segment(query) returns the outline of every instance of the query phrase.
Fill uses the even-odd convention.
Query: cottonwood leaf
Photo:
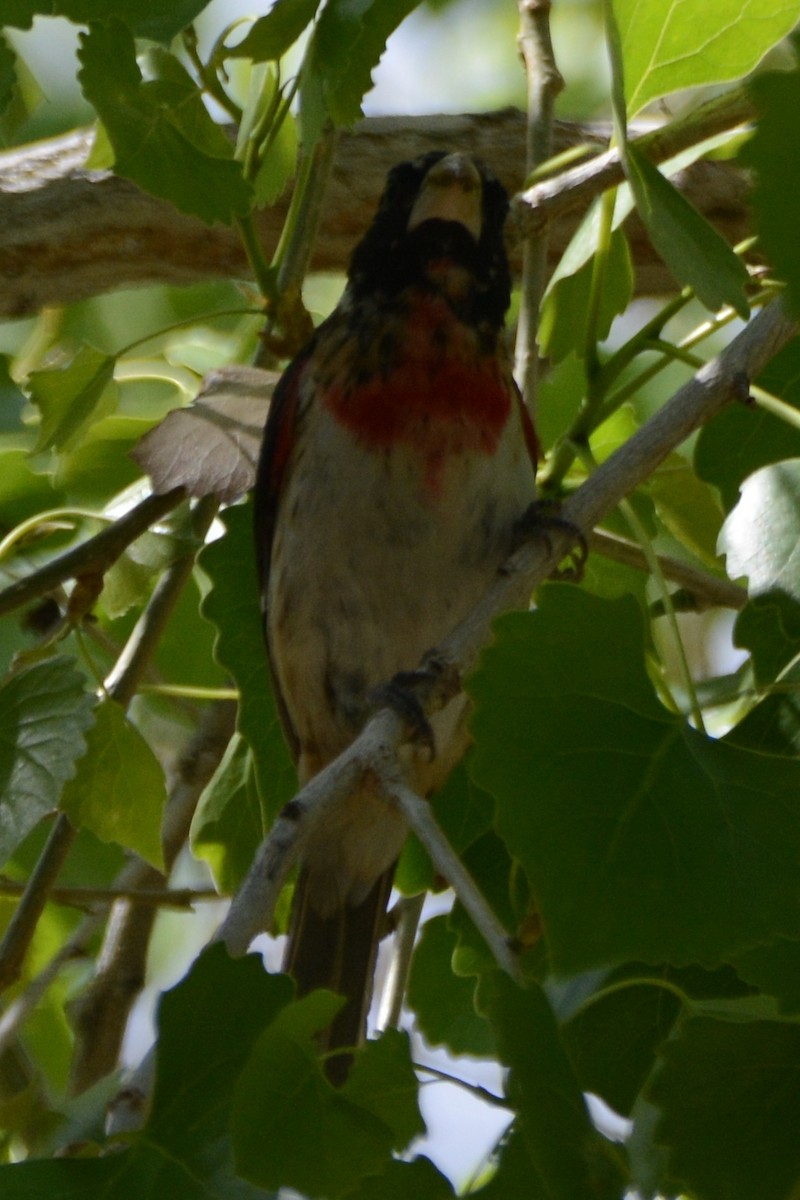
[[[226,57],[248,57],[255,63],[279,60],[286,51],[291,47],[314,17],[321,0],[276,0],[269,12],[255,21],[245,38],[233,48],[226,51]]]
[[[39,435],[33,452],[37,453],[52,447],[63,450],[74,447],[94,421],[116,408],[117,396],[113,381],[116,358],[104,354],[90,345],[83,345],[68,365],[34,371],[29,378],[30,399],[41,412]]]
[[[728,574],[733,578],[747,576],[749,596],[756,597],[774,591],[782,593],[796,602],[800,601],[800,459],[791,459],[765,467],[755,472],[742,484],[739,502],[729,515],[723,527],[719,542],[721,551],[726,555]]]
[[[800,182],[800,131],[796,117],[800,100],[800,71],[767,74],[751,83],[751,92],[759,113],[755,136],[743,150],[742,161],[756,172],[756,182],[752,197],[760,240],[774,268],[787,281],[789,301],[795,312],[800,312],[800,252],[792,221],[791,205],[786,203],[786,197],[795,194]]]
[[[5,0],[3,11],[3,23],[28,30],[35,16],[62,16],[79,25],[116,18],[124,22],[137,36],[167,43],[193,20],[207,6],[208,0],[174,0],[166,5],[163,0]],[[113,75],[114,63],[108,62],[109,75]]]
[[[750,313],[745,289],[749,279],[746,267],[727,242],[658,169],[629,143],[626,153],[626,173],[635,197],[637,210],[657,251],[680,284],[692,287],[698,299],[711,311],[716,311],[724,305],[729,305],[745,320]]]
[[[0,688],[0,855],[0,864],[4,863],[39,821],[57,808],[64,784],[74,773],[76,762],[86,750],[85,736],[92,723],[93,697],[86,692],[84,679],[75,669],[71,659],[60,656],[37,664],[11,677]]]
[[[800,764],[784,757],[756,753],[704,736],[658,704],[644,667],[642,618],[634,600],[603,601],[574,589],[552,584],[542,591],[537,612],[505,616],[495,626],[496,637],[469,686],[475,701],[473,772],[497,800],[497,829],[524,868],[537,901],[555,971],[569,973],[630,960],[716,966],[736,951],[776,937],[800,935],[800,885],[794,865],[800,852]]]
[[[667,1151],[667,1178],[660,1181],[668,1195],[678,1188],[711,1200],[786,1200],[796,1189],[800,1174],[800,1143],[796,1137],[800,1114],[800,1025],[766,1020],[740,1023],[697,1017],[685,1021],[679,1036],[668,1041],[663,1050],[664,1061],[648,1093],[661,1114],[654,1131],[655,1140]]]
[[[432,1047],[444,1045],[451,1054],[490,1058],[494,1053],[494,1041],[490,1025],[477,1011],[475,1003],[475,979],[456,975],[453,969],[453,957],[457,944],[457,935],[449,927],[447,914],[431,917],[424,924],[413,955],[406,1002],[415,1015],[418,1030]]]
[[[296,791],[296,772],[282,733],[269,676],[262,624],[254,550],[252,501],[226,510],[222,518],[226,527],[225,535],[206,546],[199,558],[200,565],[210,578],[212,587],[202,603],[202,614],[218,629],[214,657],[234,678],[240,693],[237,728],[248,741],[254,757],[259,790],[270,821]]]
[[[260,1037],[237,1086],[233,1131],[237,1165],[242,1175],[265,1188],[294,1187],[305,1195],[333,1200],[350,1191],[364,1178],[387,1168],[393,1148],[405,1143],[406,1137],[421,1126],[409,1090],[413,1075],[404,1036],[394,1034],[387,1045],[369,1042],[359,1053],[347,1082],[342,1089],[334,1089],[323,1074],[313,1035],[330,1021],[343,1002],[331,993],[317,990],[282,1011]]]
[[[454,1193],[450,1183],[427,1158],[421,1156],[410,1161],[392,1160],[381,1175],[367,1178],[349,1195],[348,1200],[410,1200],[452,1200]]]
[[[791,32],[798,20],[797,5],[786,0],[706,0],[702,7],[702,20],[695,0],[649,0],[645,5],[638,0],[612,0],[622,47],[627,105],[631,116],[652,101],[676,91],[736,79],[751,72],[768,50]]]
[[[228,367],[209,373],[191,407],[171,411],[160,424],[145,434],[132,453],[137,463],[150,476],[156,493],[164,493],[182,485],[191,496],[217,495],[222,503],[230,503],[250,490],[254,483],[262,436],[271,396],[280,374],[247,367]]]
[[[137,63],[131,31],[117,19],[90,26],[89,32],[81,35],[79,77],[84,94],[97,111],[114,154],[115,172],[131,179],[146,190],[210,224],[217,220],[230,224],[236,216],[248,212],[252,202],[252,191],[230,149],[227,155],[208,152],[206,148],[212,136],[209,130],[198,136],[198,107],[192,107],[190,124],[184,120],[184,102],[168,104],[163,88],[147,86]]]
[[[191,825],[191,847],[195,856],[208,863],[217,886],[223,894],[233,894],[246,875],[268,823],[267,815],[262,811],[256,779],[253,755],[246,739],[236,732],[231,739],[220,764],[200,797]]]
[[[95,709],[95,723],[86,735],[87,751],[78,763],[75,777],[66,783],[60,806],[76,827],[88,829],[102,841],[115,843],[138,854],[157,868],[164,868],[161,842],[161,820],[167,796],[163,768],[142,735],[130,721],[119,704],[107,699]]]
[[[300,109],[303,142],[307,146],[314,143],[321,133],[326,117],[330,117],[335,125],[351,125],[362,115],[361,101],[372,85],[372,71],[379,62],[390,34],[417,5],[421,0],[328,0],[315,26],[306,54],[301,92]]]
[[[603,1157],[602,1140],[595,1132],[578,1081],[562,1042],[551,1007],[542,991],[531,983],[524,991],[498,970],[483,976],[479,990],[479,1006],[486,1012],[496,1038],[499,1059],[510,1071],[506,1094],[518,1115],[520,1135],[534,1171],[533,1182],[541,1181],[550,1200],[584,1200],[589,1194],[608,1200],[619,1196],[620,1180],[612,1170],[610,1157],[607,1171],[598,1170]]]

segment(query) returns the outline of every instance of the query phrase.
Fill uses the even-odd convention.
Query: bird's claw
[[[560,581],[578,582],[582,579],[588,554],[588,546],[583,532],[572,522],[560,514],[557,501],[543,500],[535,500],[518,520],[515,527],[515,547],[535,538],[543,540],[549,552],[552,552],[551,532],[567,533],[574,541],[566,557],[566,566],[556,568],[551,574],[550,578]]]
[[[389,707],[401,717],[411,734],[413,741],[426,749],[432,762],[436,755],[435,735],[415,690],[421,684],[429,682],[429,673],[423,669],[412,671],[401,671],[394,675],[392,679],[376,688],[370,696],[374,708]]]

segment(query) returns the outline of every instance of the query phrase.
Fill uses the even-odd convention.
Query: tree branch
[[[190,284],[213,279],[245,278],[249,275],[245,254],[235,230],[187,216],[109,172],[84,169],[93,133],[88,129],[0,155],[0,316],[16,317],[124,287],[150,283]],[[513,195],[524,183],[526,123],[523,113],[509,109],[479,115],[371,118],[340,135],[311,266],[316,270],[342,270],[371,217],[390,165],[433,149],[455,146],[484,158]],[[605,154],[573,172],[537,185],[515,210],[524,215],[527,202],[535,201],[539,222],[551,221],[549,264],[559,260],[590,198],[622,177],[616,156]],[[734,243],[742,240],[748,229],[746,177],[731,163],[697,163],[675,179],[690,200]],[[658,162],[721,129],[732,128],[754,115],[748,99],[732,92],[689,117],[642,137],[641,145]],[[671,278],[635,220],[628,227],[634,244],[639,291],[658,294],[672,288]],[[553,142],[554,153],[587,143],[601,152],[607,143],[607,131],[556,121]],[[277,204],[259,214],[258,228],[266,254],[275,252],[290,198],[285,194]]]
[[[756,315],[744,330],[623,445],[563,504],[563,518],[576,529],[554,527],[547,538],[534,539],[519,549],[502,567],[495,582],[463,621],[424,664],[433,668],[430,686],[419,697],[428,716],[445,705],[459,689],[461,676],[472,666],[484,645],[489,641],[492,621],[505,610],[527,608],[532,590],[554,570],[576,542],[578,530],[585,536],[694,431],[746,392],[747,384],[799,331],[776,302]],[[243,954],[256,934],[270,927],[277,897],[311,830],[350,793],[366,770],[390,781],[397,769],[397,749],[409,734],[397,712],[385,709],[373,715],[352,745],[315,777],[285,807],[260,850],[218,934],[233,954]],[[425,843],[436,867],[450,883],[451,862],[438,859],[436,845]],[[483,918],[487,925],[495,919],[488,909]]]

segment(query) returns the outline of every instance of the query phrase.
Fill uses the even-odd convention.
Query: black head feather
[[[431,261],[447,257],[470,271],[476,284],[470,302],[470,318],[499,328],[510,303],[511,279],[504,239],[504,226],[509,207],[508,193],[480,159],[473,159],[482,181],[482,217],[480,238],[476,241],[464,226],[457,222],[437,219],[429,220],[409,232],[409,218],[427,172],[447,155],[445,151],[433,151],[415,160],[399,164],[390,171],[377,213],[366,235],[354,250],[348,274],[350,295],[356,300],[364,296],[394,297],[412,284],[425,285],[425,265]]]

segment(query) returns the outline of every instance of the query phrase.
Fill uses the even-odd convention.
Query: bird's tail
[[[330,916],[321,916],[310,900],[308,874],[302,870],[295,892],[283,969],[295,979],[300,996],[318,988],[326,988],[346,998],[346,1003],[320,1038],[320,1048],[326,1052],[357,1046],[364,1041],[367,1016],[371,1003],[378,945],[386,930],[386,913],[394,871],[393,866],[380,876],[364,900],[357,905],[343,907]],[[338,1086],[346,1079],[353,1056],[343,1053],[331,1055],[326,1061],[326,1072],[331,1082]]]

